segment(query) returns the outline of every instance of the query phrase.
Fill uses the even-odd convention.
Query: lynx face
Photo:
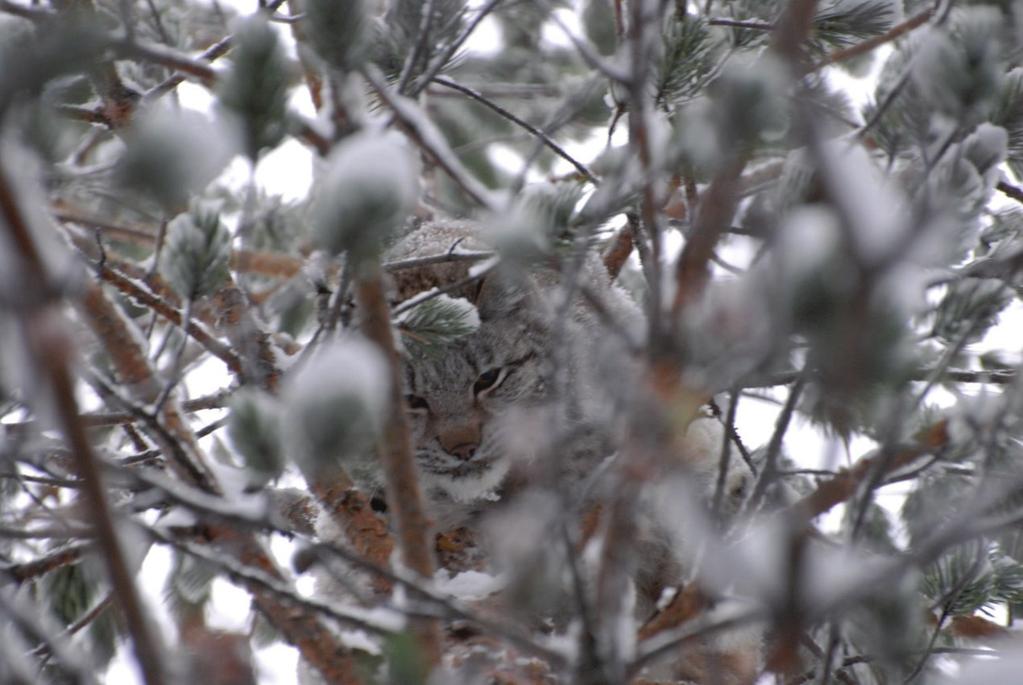
[[[516,425],[516,409],[542,407],[547,397],[546,371],[549,328],[542,306],[531,292],[504,284],[486,283],[476,304],[482,321],[478,330],[440,349],[434,349],[405,360],[406,403],[413,429],[413,438],[418,464],[428,485],[441,491],[453,500],[465,502],[484,497],[496,487],[507,473],[509,457],[505,448]]]

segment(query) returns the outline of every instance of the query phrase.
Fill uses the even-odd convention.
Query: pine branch
[[[163,66],[180,73],[174,75],[141,96],[142,103],[146,103],[173,89],[184,80],[183,73],[192,76],[209,88],[216,82],[218,75],[207,60],[212,60],[226,53],[232,44],[232,37],[226,37],[196,58],[168,46],[136,40],[130,36],[111,33],[99,38],[112,49],[116,55],[123,59],[142,60]],[[331,149],[331,142],[317,130],[316,126],[297,113],[288,112],[288,119],[297,131],[296,135],[323,156]],[[122,126],[128,123],[135,110],[136,96],[122,98],[103,109],[104,114],[113,126]],[[48,20],[51,13],[28,12],[26,17],[38,22]],[[271,10],[282,4],[285,0],[275,0],[267,6]],[[6,10],[13,4],[6,0],[4,6],[0,6],[0,10]]]
[[[632,253],[634,242],[633,244],[632,231],[626,226],[616,232],[605,249],[602,259],[606,270],[612,280],[616,278]]]
[[[711,25],[762,31],[771,31],[775,30],[775,25],[771,23],[753,20],[741,20],[717,17],[708,19],[707,23]]]
[[[817,0],[789,0],[781,17],[777,23],[771,46],[772,50],[786,60],[797,74],[805,71],[803,48],[804,43],[810,37],[817,8]]]
[[[105,427],[136,423],[139,419],[135,414],[127,412],[98,412],[82,414],[80,418],[84,425],[89,428]],[[184,412],[193,412],[227,407],[229,396],[228,392],[218,392],[207,396],[186,401],[181,404]],[[5,429],[13,431],[22,431],[38,429],[43,424],[31,421],[13,422],[3,424]]]
[[[59,105],[56,109],[59,114],[69,119],[86,123],[101,125],[112,129],[114,126],[113,122],[107,117],[101,108],[92,108],[70,105]]]
[[[87,528],[70,528],[66,526],[42,527],[28,529],[23,526],[14,526],[0,525],[0,539],[23,540],[56,540],[63,541],[77,539],[91,539],[95,537],[94,531]]]
[[[996,186],[997,189],[1008,197],[1023,205],[1023,189],[1012,185],[1004,181],[999,181]]]
[[[390,372],[388,381],[390,405],[380,444],[379,454],[387,488],[389,510],[393,512],[404,565],[424,579],[432,578],[435,566],[432,551],[430,525],[426,513],[413,454],[408,418],[405,412],[400,367],[391,325],[391,315],[386,299],[384,286],[378,265],[370,265],[367,272],[356,277],[355,284],[356,299],[363,314],[362,329],[367,338],[377,345],[387,360]],[[415,628],[423,653],[431,664],[439,663],[441,655],[441,640],[438,626],[433,621],[419,621]]]
[[[300,48],[297,53],[302,69],[304,80],[312,101],[314,110],[318,113],[323,110],[323,80],[316,66],[310,62],[307,51]],[[291,32],[296,44],[300,46],[307,44],[307,40],[302,20],[306,17],[303,0],[287,0],[288,7],[294,20],[288,22]],[[270,21],[281,21],[279,15],[271,14]]]
[[[959,383],[990,383],[996,385],[1007,385],[1015,382],[1017,375],[1016,371],[1010,370],[981,370],[977,371],[952,369],[941,371],[939,378]],[[774,375],[765,380],[742,385],[746,388],[764,388],[790,384],[798,378],[800,372],[794,371]],[[911,374],[907,380],[923,382],[933,378],[936,369],[922,369]]]
[[[122,381],[144,405],[153,402],[161,389],[136,338],[127,329],[128,323],[106,300],[97,286],[91,286],[82,302],[86,320],[103,340]],[[272,595],[256,594],[254,600],[260,610],[281,633],[302,652],[303,656],[331,683],[355,683],[353,666],[346,651],[338,645],[335,637],[314,618],[296,613],[284,606]],[[194,434],[183,420],[173,399],[163,406],[159,422],[140,408],[128,405],[145,419],[155,438],[185,481],[215,495],[221,489],[203,463]],[[221,527],[206,526],[206,539],[236,551],[239,562],[258,567],[273,575],[277,572],[268,555],[255,540]]]
[[[132,398],[122,398],[110,389],[110,394],[121,399],[145,421],[161,448],[181,477],[205,489],[215,489],[215,480],[202,459],[195,436],[182,416],[176,399],[165,403],[158,418],[142,408],[153,405],[162,392],[162,386],[153,372],[129,320],[108,299],[97,284],[89,284],[83,297],[76,303],[86,323],[102,342],[122,384],[132,392]],[[130,404],[132,399],[141,406]]]
[[[362,630],[377,636],[390,636],[394,633],[389,627],[372,621],[354,613],[349,613],[339,609],[329,602],[314,598],[306,598],[283,582],[278,573],[271,573],[266,570],[266,563],[252,565],[210,549],[206,546],[197,544],[172,536],[152,527],[140,525],[145,534],[157,542],[175,548],[214,566],[221,571],[230,579],[247,588],[255,597],[272,595],[278,607],[287,606],[323,616],[351,629]],[[308,640],[308,636],[303,636],[302,641]]]
[[[173,48],[158,44],[142,42],[125,38],[112,40],[112,45],[121,59],[129,59],[142,60],[160,65],[170,69],[195,78],[208,87],[212,87],[218,75],[207,60],[202,58],[194,58]]]
[[[229,264],[234,271],[281,279],[293,278],[301,273],[305,262],[302,258],[277,252],[245,250],[232,250]],[[157,239],[156,230],[142,225],[122,225],[109,222],[74,211],[55,209],[53,214],[59,221],[85,226],[97,230],[112,239],[142,246],[153,246]],[[492,258],[495,254],[490,252],[462,250],[386,262],[381,267],[389,273],[443,263],[462,262],[477,262]],[[111,261],[115,268],[123,269],[127,263]],[[166,294],[172,298],[177,297],[168,287]],[[334,273],[327,273],[331,278]],[[75,244],[81,244],[77,239]]]
[[[117,224],[112,223],[98,217],[91,217],[69,209],[63,201],[52,205],[52,216],[60,222],[73,223],[100,231],[109,238],[139,245],[153,245],[158,237],[155,231],[150,231],[146,227]]]
[[[217,292],[212,298],[218,315],[218,328],[224,331],[233,349],[238,350],[242,369],[241,378],[243,383],[251,383],[272,393],[276,392],[280,380],[281,372],[276,363],[276,357],[270,337],[260,326],[248,305],[245,295],[230,278],[228,284]]]
[[[662,658],[670,655],[677,656],[688,647],[698,645],[708,638],[740,628],[747,627],[763,620],[766,616],[764,611],[758,609],[715,621],[708,620],[706,614],[688,622],[679,628],[658,633],[638,645],[637,654],[628,666],[627,677],[631,678],[638,674],[642,669],[655,663]]]
[[[673,319],[677,320],[685,306],[695,301],[703,290],[710,277],[709,265],[718,242],[730,225],[738,200],[739,180],[746,160],[737,159],[725,165],[716,175],[702,195],[691,232],[676,265],[675,275],[677,286],[672,308]]]
[[[5,580],[19,585],[27,581],[35,579],[59,568],[78,562],[84,553],[95,549],[95,544],[91,542],[86,542],[63,547],[42,557],[26,562],[7,564],[0,566],[0,577],[6,577]]]
[[[175,326],[181,327],[184,322],[182,313],[154,294],[121,274],[104,265],[99,265],[97,270],[100,278],[137,302],[155,312]],[[229,370],[235,374],[241,374],[243,369],[242,362],[229,346],[225,345],[211,335],[194,320],[189,322],[185,330],[201,346],[226,364]],[[138,371],[138,375],[145,375]]]
[[[631,13],[629,24],[629,75],[626,84],[628,88],[629,126],[629,148],[639,162],[640,171],[639,198],[639,225],[649,238],[651,258],[645,263],[645,274],[648,278],[648,327],[650,336],[656,345],[661,345],[664,332],[661,279],[662,270],[661,205],[655,189],[652,143],[648,127],[650,106],[647,90],[647,81],[653,66],[653,54],[652,36],[657,15],[649,16],[648,7],[644,2],[636,2],[629,5]]]
[[[90,667],[88,655],[82,652],[43,614],[17,594],[0,591],[0,614],[6,618],[5,626],[18,631],[26,637],[29,642],[38,641],[42,647],[55,657],[61,668],[66,671],[72,682],[88,685],[96,685],[98,682]],[[22,643],[15,634],[8,633],[0,648],[0,656],[7,656],[4,650],[9,643],[13,643],[16,649]],[[32,672],[24,682],[29,683],[39,682],[41,665],[33,664]],[[18,653],[16,657],[10,660],[10,666],[16,667],[26,661],[23,654]],[[10,675],[13,671],[5,671],[5,675]],[[23,682],[15,679],[15,683]]]
[[[984,648],[944,647],[935,647],[929,651],[933,654],[961,655],[990,657],[995,657],[999,655],[999,650]],[[856,665],[876,662],[880,657],[867,654],[859,654],[846,657],[837,666],[838,672]],[[787,685],[802,685],[815,679],[818,675],[816,669],[810,669],[799,676],[787,682]]]
[[[236,526],[244,526],[260,532],[275,532],[295,539],[306,545],[309,553],[319,557],[337,558],[354,568],[369,573],[381,587],[403,587],[410,595],[434,605],[441,614],[450,619],[466,621],[509,642],[522,650],[545,660],[555,667],[563,667],[567,663],[565,654],[536,642],[526,634],[509,628],[502,623],[467,608],[450,598],[434,590],[417,575],[391,570],[388,565],[389,559],[378,562],[345,545],[329,542],[321,542],[281,522],[271,509],[259,512],[225,503],[216,498],[155,473],[117,468],[118,474],[160,491],[170,503],[186,507],[204,518],[212,518]],[[436,613],[422,614],[407,607],[394,609],[416,615],[435,617]],[[170,545],[179,542],[168,538]],[[292,596],[289,590],[285,598]]]
[[[885,455],[880,455],[873,457],[861,457],[853,467],[842,471],[833,478],[819,483],[814,491],[792,506],[793,510],[806,520],[810,520],[846,501],[856,493],[859,487],[874,471],[880,458]],[[886,465],[880,475],[883,476],[908,465],[923,455],[939,450],[948,444],[950,439],[946,420],[941,420],[918,433],[915,442],[896,451],[886,458]]]
[[[420,16],[420,25],[417,34],[418,38],[407,56],[400,73],[396,88],[399,95],[405,95],[413,69],[420,60],[429,56],[428,42],[430,37],[430,31],[434,14],[434,0],[425,0],[419,8]]]
[[[888,91],[883,101],[876,106],[871,113],[871,116],[857,132],[857,137],[861,139],[865,138],[868,132],[875,127],[890,108],[909,82],[912,75],[912,62],[907,65]]]
[[[330,473],[318,473],[315,478],[306,477],[306,485],[357,550],[371,560],[383,564],[389,561],[394,542],[382,520],[374,513],[366,495],[356,490],[351,480],[342,468],[338,467]],[[222,321],[232,339],[235,349],[250,350],[251,379],[260,387],[273,394],[278,390],[280,374],[274,363],[274,356],[267,334],[260,329],[244,301],[244,295],[236,287],[230,286],[221,290],[216,297]],[[375,591],[382,594],[390,589],[388,585],[374,580]]]
[[[848,60],[867,53],[880,46],[898,39],[907,33],[925,24],[933,16],[934,8],[929,7],[888,30],[884,33],[852,46],[832,52],[811,67],[809,71],[816,71],[829,65]]]
[[[368,65],[362,69],[362,75],[381,99],[391,110],[396,120],[412,140],[475,202],[484,208],[496,211],[497,207],[489,191],[474,178],[451,151],[447,144],[431,124],[418,109],[414,103],[394,94],[373,65]]]
[[[184,81],[185,77],[181,73],[172,75],[143,94],[142,99],[147,104],[174,89]],[[217,41],[198,55],[197,59],[203,62],[211,62],[226,54],[232,48],[234,39],[232,34]],[[271,14],[283,4],[285,0],[272,0],[262,8],[267,13]]]
[[[160,685],[166,681],[166,671],[162,661],[162,650],[149,622],[128,564],[123,544],[118,534],[98,463],[80,417],[69,367],[73,342],[49,312],[41,310],[28,314],[26,322],[27,349],[31,350],[51,386],[58,422],[75,458],[76,467],[83,481],[83,492],[117,599],[125,615],[135,652],[148,685]],[[27,274],[33,274],[35,282],[48,283],[49,279],[44,263],[31,236],[28,223],[12,192],[4,169],[0,167],[0,211]]]
[[[570,42],[587,66],[596,71],[610,80],[624,84],[628,84],[631,79],[631,75],[600,55],[589,43],[577,36],[561,19],[556,12],[551,10],[550,17],[553,22]],[[548,10],[552,9],[547,0],[539,0]]]

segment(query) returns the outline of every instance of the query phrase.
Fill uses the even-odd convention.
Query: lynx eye
[[[473,390],[474,394],[479,395],[495,388],[503,381],[506,374],[506,368],[492,368],[481,374],[475,382],[473,386]]]
[[[414,411],[419,411],[428,410],[429,406],[426,400],[418,395],[409,394],[405,396],[405,401],[408,408]]]

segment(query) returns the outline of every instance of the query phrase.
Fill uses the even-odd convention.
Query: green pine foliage
[[[286,96],[290,78],[289,67],[277,34],[263,17],[255,16],[239,22],[235,29],[236,47],[233,54],[232,67],[219,89],[219,103],[237,117],[241,131],[242,148],[251,161],[255,161],[262,150],[275,148],[282,140],[287,127],[286,112]]]
[[[470,302],[440,294],[415,306],[397,319],[397,327],[404,345],[413,354],[429,354],[435,347],[457,343],[458,339],[475,331],[479,326],[479,317],[474,306]]]
[[[829,49],[847,47],[861,41],[885,33],[894,23],[896,6],[888,0],[839,0],[820,5],[813,21],[814,48],[822,53]]]
[[[367,0],[352,0],[342,3],[335,0],[312,0],[304,4],[309,20],[305,24],[310,44],[320,58],[333,68],[346,71],[356,68],[366,59],[374,44],[378,28],[370,13],[372,4]]]
[[[171,286],[183,297],[190,301],[212,294],[229,278],[228,264],[231,236],[220,218],[218,209],[214,206],[196,202],[189,212],[178,215],[167,226],[167,242],[160,267]]]
[[[255,390],[243,391],[236,393],[232,400],[229,422],[227,428],[228,437],[236,452],[241,456],[246,471],[253,476],[253,485],[259,487],[280,474],[286,464],[281,443],[280,408],[273,398]]]
[[[116,614],[104,603],[110,589],[93,569],[87,568],[86,563],[80,563],[55,570],[44,578],[39,590],[49,603],[53,617],[63,625],[72,626],[82,621],[90,655],[98,667],[108,664],[115,652],[118,629]],[[92,613],[97,614],[94,619],[86,622],[87,616]]]
[[[701,93],[719,64],[721,57],[720,42],[715,40],[705,23],[699,19],[685,16],[669,20],[663,39],[663,54],[658,65],[655,100],[659,106],[669,111],[677,105]]]

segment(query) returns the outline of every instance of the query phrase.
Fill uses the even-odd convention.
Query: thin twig
[[[355,614],[342,611],[329,602],[314,598],[303,597],[280,580],[261,569],[249,567],[226,555],[216,552],[205,547],[174,538],[154,528],[138,524],[144,533],[157,542],[168,545],[213,565],[222,571],[232,580],[257,591],[267,591],[289,605],[311,610],[351,628],[362,630],[374,635],[388,636],[394,634],[389,627]]]
[[[481,270],[462,279],[440,288],[436,288],[407,299],[394,309],[393,314],[396,317],[430,300],[450,292],[457,291],[483,278],[487,275],[496,267],[496,263]]]
[[[795,411],[795,409],[807,379],[806,373],[799,375],[789,394],[788,398],[779,415],[769,443],[763,465],[751,495],[745,506],[745,511],[749,513],[756,512],[766,494],[767,489],[776,478],[778,469],[778,459],[781,453],[784,437]]]
[[[445,263],[460,262],[478,262],[495,257],[495,252],[470,252],[466,251],[456,252],[449,251],[445,253],[392,261],[383,263],[381,268],[388,272],[394,272]]]
[[[793,505],[793,509],[808,520],[826,512],[853,496],[859,486],[871,473],[878,459],[878,455],[858,459],[852,468],[840,471],[835,477],[819,483],[814,491]],[[922,456],[940,449],[949,443],[947,420],[941,420],[921,431],[914,442],[898,450],[887,462],[883,475],[905,466]]]
[[[1023,204],[1023,189],[1012,185],[1004,181],[999,181],[996,186],[997,189],[1008,197],[1022,204]]]
[[[573,157],[543,131],[520,118],[508,110],[485,97],[477,91],[445,77],[434,77],[433,82],[462,93],[523,128],[538,138],[556,154],[571,164],[586,180],[595,185],[600,183],[590,170],[584,164]]]
[[[196,59],[208,62],[214,61],[228,52],[233,46],[234,35],[229,35],[215,42],[198,55]],[[143,95],[143,101],[147,103],[174,89],[186,79],[182,74],[174,74],[150,89]],[[271,14],[283,4],[284,0],[273,0],[265,6],[265,11]]]
[[[620,83],[627,84],[631,83],[631,75],[602,57],[590,44],[576,36],[575,34],[553,10],[550,14],[550,18],[572,44],[580,56],[587,65],[609,79]],[[545,0],[538,0],[549,9],[549,3]]]
[[[465,168],[413,102],[394,94],[374,65],[366,65],[362,71],[363,76],[394,114],[397,120],[417,145],[437,163],[474,202],[487,209],[496,210],[497,206],[489,191],[478,181]]]
[[[711,260],[717,243],[730,225],[738,199],[739,178],[746,161],[742,159],[734,159],[723,166],[702,195],[692,229],[676,264],[676,292],[672,307],[673,316],[677,319],[684,307],[695,300],[703,290],[710,277],[708,265]]]
[[[396,88],[399,95],[405,95],[414,68],[420,60],[428,57],[429,53],[428,45],[434,12],[434,0],[425,0],[419,5],[420,17],[420,23],[416,41],[412,49],[408,54],[402,68]]]
[[[411,97],[416,97],[440,72],[450,61],[479,25],[496,7],[503,0],[489,0],[489,2],[478,10],[476,14],[463,31],[447,48],[444,52],[435,57],[421,75],[417,79],[414,85],[407,94]]]
[[[754,20],[742,20],[720,17],[711,18],[707,21],[708,25],[728,27],[764,31],[773,31],[776,27],[772,23]]]
[[[863,139],[872,128],[878,124],[885,113],[894,103],[898,96],[910,80],[912,72],[912,56],[910,62],[892,85],[882,102],[875,108],[870,117],[856,133],[856,137]]]
[[[728,473],[730,466],[732,441],[732,432],[734,428],[740,394],[739,389],[732,389],[729,395],[729,405],[727,414],[724,420],[725,426],[719,460],[719,469],[714,493],[712,510],[715,515],[720,513]]]
[[[941,372],[939,378],[960,383],[972,383],[1000,385],[1007,385],[1013,383],[1017,377],[1017,372],[1013,370],[974,370],[952,369]],[[743,385],[744,388],[764,388],[791,384],[802,372],[792,371],[773,375],[768,378]],[[924,382],[928,381],[934,375],[934,369],[923,369],[910,374],[909,380]]]
[[[765,611],[757,609],[749,611],[727,618],[714,621],[708,620],[704,617],[692,621],[692,625],[687,625],[677,630],[661,633],[640,644],[636,656],[628,666],[627,675],[631,678],[645,667],[668,655],[676,656],[688,646],[695,643],[699,643],[707,638],[738,628],[746,627],[765,618]]]
[[[205,349],[225,363],[234,374],[242,373],[242,362],[232,349],[215,338],[194,321],[185,321],[183,314],[156,295],[127,277],[106,266],[100,266],[98,270],[101,278],[142,305],[159,314],[171,323],[180,327],[185,324],[184,330]]]
[[[0,576],[6,576],[6,579],[13,583],[20,584],[28,580],[32,580],[52,571],[77,562],[85,552],[95,548],[94,542],[85,542],[63,547],[44,556],[31,561],[14,564],[7,564],[0,566]]]

